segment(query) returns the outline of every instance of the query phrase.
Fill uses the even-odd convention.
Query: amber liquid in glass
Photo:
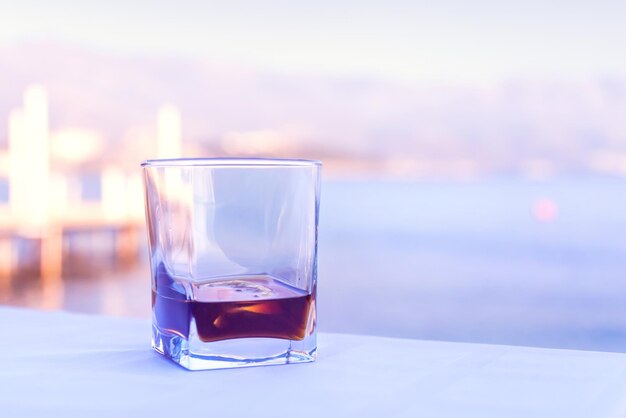
[[[172,292],[171,287],[162,292],[158,289],[159,280],[157,283],[157,291],[153,291],[152,299],[153,311],[158,326],[163,330],[188,338],[193,322],[199,337],[204,343],[237,338],[275,338],[295,340],[303,340],[307,335],[307,328],[315,319],[314,295],[288,285],[269,276],[255,276],[247,278],[241,278],[209,282],[205,284],[196,285],[193,292],[195,300],[185,299],[183,294]]]

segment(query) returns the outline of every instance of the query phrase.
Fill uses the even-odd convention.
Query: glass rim
[[[183,158],[161,159],[152,159],[144,160],[140,166],[145,168],[152,167],[176,167],[180,168],[185,167],[318,167],[322,165],[321,161],[316,160],[298,159],[266,158],[241,158],[218,157],[214,158]]]

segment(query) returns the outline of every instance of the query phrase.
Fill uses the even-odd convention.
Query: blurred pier
[[[8,123],[8,148],[0,151],[0,295],[9,294],[16,285],[16,281],[35,277],[40,278],[43,291],[51,294],[44,298],[55,309],[60,302],[62,277],[69,275],[90,276],[96,271],[104,272],[131,266],[140,259],[144,251],[144,204],[142,180],[137,160],[134,166],[126,169],[118,165],[108,165],[98,160],[100,145],[97,138],[85,131],[75,130],[54,137],[49,132],[47,92],[41,86],[31,85],[25,91],[22,105],[10,111]],[[175,107],[168,105],[161,108],[156,117],[157,134],[155,141],[156,154],[143,157],[179,158],[181,150],[180,113]],[[81,168],[89,158],[91,170],[87,174]]]

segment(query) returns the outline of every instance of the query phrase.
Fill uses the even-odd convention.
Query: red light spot
[[[553,222],[558,216],[559,209],[556,203],[552,200],[548,198],[543,198],[534,202],[532,209],[532,213],[534,217],[537,221],[544,222]]]

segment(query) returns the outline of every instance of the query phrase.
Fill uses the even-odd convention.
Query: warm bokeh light
[[[53,132],[51,136],[51,157],[67,163],[80,163],[97,157],[103,150],[103,141],[98,132],[91,130],[75,128],[69,128]]]
[[[182,142],[181,135],[181,118],[179,110],[172,105],[163,105],[158,109],[157,126],[157,142],[158,158],[179,158],[182,154],[181,146]]]
[[[12,111],[9,117],[9,152],[11,168],[9,177],[10,203],[13,216],[22,233],[30,235],[37,235],[42,233],[49,220],[49,205],[48,196],[50,171],[49,152],[48,117],[48,102],[47,95],[42,86],[32,85],[27,88],[24,94],[23,107]]]
[[[290,146],[291,141],[287,136],[278,132],[269,130],[260,130],[262,131],[238,132],[229,132],[225,134],[221,142],[222,148],[226,153],[234,155],[259,155],[268,154],[273,155],[283,153],[287,153],[291,147]]]
[[[128,202],[126,192],[126,181],[124,173],[121,169],[113,166],[109,166],[104,168],[101,179],[101,196],[102,208],[105,219],[112,221],[119,221],[124,220],[128,213],[127,208]],[[137,200],[137,195],[132,198]]]

